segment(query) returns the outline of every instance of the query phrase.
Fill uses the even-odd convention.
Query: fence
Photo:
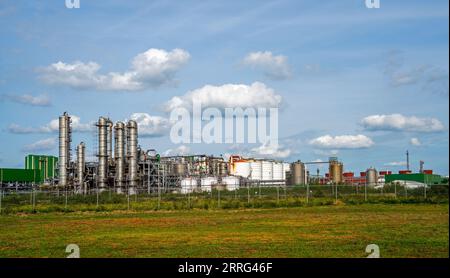
[[[378,188],[364,186],[332,185],[278,186],[248,186],[232,191],[214,189],[209,192],[194,192],[186,194],[181,194],[176,189],[172,192],[163,192],[155,187],[151,190],[145,189],[136,190],[136,194],[118,194],[111,190],[99,192],[95,189],[85,195],[66,190],[40,190],[36,188],[21,190],[14,188],[0,189],[0,213],[31,212],[44,212],[59,211],[63,212],[78,211],[142,210],[155,210],[164,209],[168,210],[183,209],[217,209],[240,208],[284,207],[318,205],[330,205],[340,203],[354,204],[378,202],[382,203],[415,202],[448,202],[448,185],[436,185],[411,189],[397,184],[393,184]]]

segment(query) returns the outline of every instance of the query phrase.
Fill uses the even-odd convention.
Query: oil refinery
[[[432,170],[424,170],[422,160],[420,173],[412,173],[409,169],[409,153],[407,153],[408,169],[395,174],[390,171],[378,171],[372,166],[357,176],[352,172],[345,172],[343,162],[332,156],[325,162],[287,162],[268,159],[248,158],[238,155],[231,155],[227,161],[222,157],[203,155],[160,156],[154,149],[145,150],[140,147],[138,140],[138,123],[132,119],[127,122],[118,121],[114,123],[111,119],[101,116],[96,123],[97,137],[96,161],[86,161],[86,146],[84,142],[80,142],[76,145],[74,159],[72,159],[72,124],[70,115],[66,112],[59,117],[59,157],[43,155],[27,155],[25,159],[25,169],[12,169],[0,168],[0,182],[3,187],[26,187],[32,185],[39,185],[69,190],[81,194],[111,190],[117,193],[135,194],[139,192],[152,192],[156,190],[166,192],[178,192],[184,194],[203,191],[208,192],[214,189],[236,190],[241,187],[256,186],[280,186],[313,184],[366,185],[370,187],[382,186],[386,183],[398,182],[402,181],[412,187],[441,183],[443,177],[433,174]],[[315,175],[307,168],[315,164],[328,164],[328,172],[321,176],[318,168]]]

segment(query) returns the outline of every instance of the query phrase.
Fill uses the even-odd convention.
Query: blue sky
[[[425,161],[425,167],[448,176],[449,150],[449,94],[448,87],[449,57],[448,0],[419,1],[381,0],[381,9],[367,9],[363,0],[321,1],[154,1],[82,0],[80,9],[66,9],[64,0],[38,1],[0,1],[0,167],[23,167],[24,156],[28,153],[57,154],[56,133],[50,122],[66,111],[79,118],[73,140],[74,145],[82,140],[87,143],[88,153],[94,154],[95,136],[89,129],[89,125],[103,114],[119,121],[131,118],[141,112],[141,129],[147,133],[139,139],[143,149],[155,148],[160,153],[180,152],[218,154],[241,152],[255,156],[270,156],[288,161],[300,159],[304,161],[325,160],[330,156],[337,156],[345,163],[345,170],[358,172],[372,166],[396,171],[403,168],[405,150],[410,150],[412,168],[417,171],[420,159]],[[168,136],[165,106],[174,96],[188,100],[187,92],[205,92],[204,85],[212,85],[211,100],[227,94],[226,84],[243,85],[244,94],[256,82],[263,83],[267,91],[252,92],[264,100],[269,91],[281,97],[279,121],[280,149],[268,154],[260,151],[256,145],[197,144],[173,145]],[[159,67],[139,62],[153,55],[162,55],[169,59]],[[117,73],[120,78],[133,74],[133,78],[116,84],[111,73]]]

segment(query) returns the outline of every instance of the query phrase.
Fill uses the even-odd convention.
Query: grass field
[[[262,209],[156,211],[142,212],[91,212],[28,214],[14,214],[0,216],[0,257],[66,257],[65,249],[68,244],[74,243],[80,246],[81,257],[366,257],[365,246],[373,243],[379,245],[381,257],[448,257],[449,238],[448,204],[366,204],[364,205],[344,205],[290,208]]]

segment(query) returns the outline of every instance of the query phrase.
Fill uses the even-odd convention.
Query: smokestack
[[[420,168],[419,172],[422,173],[423,173],[423,171],[424,161],[420,160]]]
[[[70,161],[70,153],[71,131],[71,126],[70,128],[71,121],[70,116],[65,111],[62,116],[59,117],[59,186],[65,187],[68,183],[68,176],[67,172]]]
[[[409,157],[409,152],[407,149],[406,154],[406,160],[407,166],[406,164],[407,167],[408,172],[410,170]]]
[[[108,153],[107,146],[108,137],[107,132],[108,122],[104,117],[100,117],[97,124],[98,130],[98,163],[97,184],[98,188],[101,192],[106,188],[107,166]]]

